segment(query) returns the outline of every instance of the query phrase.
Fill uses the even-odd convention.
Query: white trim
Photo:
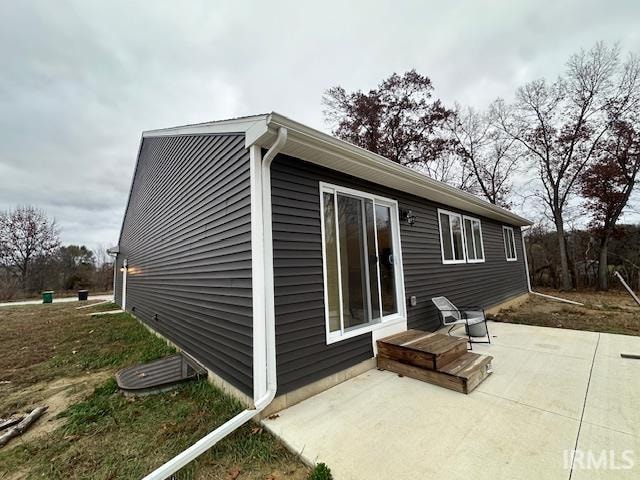
[[[502,228],[505,253],[506,260],[510,262],[517,261],[517,251],[516,246],[515,235],[514,231],[512,227],[503,225]],[[505,236],[506,231],[511,231],[511,244],[513,249],[514,257],[510,257],[507,246],[507,236]]]
[[[249,130],[257,123],[262,123],[264,126],[268,115],[266,114],[254,115],[225,120],[209,122],[173,127],[143,131],[142,138],[153,137],[167,136],[188,135],[209,134],[222,133],[241,132],[243,133]]]
[[[326,343],[330,344],[393,325],[404,324],[406,330],[406,308],[404,284],[404,277],[400,236],[400,228],[398,208],[398,201],[366,192],[324,182],[319,182],[322,248],[324,299]],[[397,312],[385,317],[381,316],[383,309],[381,295],[379,261],[377,265],[379,316],[376,320],[371,319],[368,323],[345,330],[344,325],[341,268],[340,262],[339,225],[337,219],[338,206],[337,200],[340,193],[356,197],[360,199],[370,199],[373,203],[373,213],[375,222],[375,205],[388,206],[390,214],[391,240],[393,244],[394,268],[394,282]],[[329,313],[326,247],[324,208],[324,193],[333,194],[334,204],[334,217],[336,224],[336,238],[339,297],[340,330],[331,333],[329,323]],[[370,297],[370,278],[367,277],[366,286]],[[376,256],[378,255],[377,246],[377,229],[375,229]],[[366,214],[362,221],[366,223]]]
[[[340,332],[344,332],[344,313],[342,308],[343,302],[342,273],[341,275],[341,254],[339,246],[340,230],[337,214],[338,210],[337,196],[337,192],[333,190],[334,213],[335,223],[335,229],[336,255],[337,263],[336,267],[338,278],[338,287],[339,295],[338,310],[340,318]],[[329,331],[327,338],[328,338],[336,333]],[[323,259],[325,255],[325,248],[323,245]],[[321,188],[321,194],[325,193]],[[328,302],[328,297],[324,300]],[[324,209],[321,214],[324,215]]]
[[[378,260],[376,263],[376,274],[378,294],[379,317],[382,321],[383,316],[382,311],[383,306],[382,305],[381,279],[380,263]],[[373,212],[374,234],[374,240],[376,252],[379,252],[379,246],[377,232],[377,221],[375,209],[376,204],[373,202]],[[395,245],[395,241],[392,235],[392,240]]]
[[[326,338],[326,344],[329,345],[335,343],[367,333],[371,332],[394,325],[406,324],[406,318],[397,314],[396,313],[393,317],[388,317],[381,322],[371,323],[365,324],[361,327],[354,328],[346,331],[341,335],[334,335]],[[406,331],[406,328],[402,329]]]
[[[479,226],[481,247],[482,257],[481,259],[469,259],[468,255],[466,256],[467,260],[467,263],[484,263],[485,261],[484,241],[483,236],[482,223],[480,219],[478,218],[466,215],[463,215],[462,219],[463,225],[463,235],[465,238],[465,252],[467,247],[466,242],[466,229],[464,221],[469,219],[471,223],[471,230],[472,246],[474,253],[474,257],[476,254],[476,241],[475,236],[473,230],[473,222],[477,222]]]
[[[439,208],[437,210],[439,235],[441,252],[442,264],[460,264],[467,263],[466,248],[466,241],[464,233],[463,215],[459,213]],[[455,216],[460,219],[462,243],[462,249],[463,259],[455,259],[455,253],[453,231],[451,226],[451,222],[449,222],[449,233],[451,244],[452,254],[454,255],[454,259],[445,259],[444,248],[442,236],[442,229],[440,215],[442,213],[449,216]]]

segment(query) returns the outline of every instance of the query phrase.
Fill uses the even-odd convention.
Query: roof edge
[[[283,126],[290,132],[289,141],[297,142],[309,148],[316,149],[320,152],[324,151],[358,163],[362,168],[369,168],[394,177],[399,181],[408,182],[430,194],[426,198],[446,204],[448,198],[468,206],[472,212],[482,211],[485,216],[506,222],[515,226],[531,226],[533,222],[506,209],[490,203],[477,196],[431,178],[415,170],[392,161],[382,156],[291,119],[276,112],[253,115],[224,120],[159,129],[144,131],[141,138],[167,136],[226,133],[245,133],[245,148],[256,145],[268,148],[274,140],[278,129]]]
[[[291,132],[305,138],[307,144],[338,151],[344,156],[348,158],[358,157],[364,161],[372,163],[374,168],[380,169],[386,174],[393,174],[407,181],[422,183],[430,190],[448,197],[454,197],[488,212],[487,216],[491,217],[497,215],[503,218],[507,218],[516,226],[528,226],[534,224],[531,221],[514,213],[509,210],[491,203],[477,196],[431,178],[415,170],[392,161],[380,155],[307,126],[273,111],[267,118],[267,127],[273,126],[273,130],[269,129],[262,136],[255,139],[253,143],[259,143],[262,138],[268,136],[279,127],[287,128]]]

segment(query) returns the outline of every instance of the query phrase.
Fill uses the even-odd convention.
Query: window
[[[467,262],[474,263],[484,262],[484,253],[482,235],[481,223],[479,219],[471,217],[464,216],[463,221],[465,237],[465,241]]]
[[[323,255],[325,291],[325,305],[328,343],[369,331],[381,323],[404,319],[404,300],[397,206],[394,201],[336,186],[321,184]]]
[[[453,263],[465,263],[464,242],[462,220],[461,215],[443,210],[438,210],[442,258],[444,264]]]
[[[515,242],[514,232],[512,227],[503,226],[503,235],[505,248],[506,260],[509,261],[517,261],[517,256]]]

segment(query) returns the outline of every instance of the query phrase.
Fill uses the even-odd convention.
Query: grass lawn
[[[550,300],[533,295],[522,305],[501,310],[495,317],[496,320],[505,322],[561,328],[640,336],[640,307],[634,301],[627,292],[614,291],[604,292],[591,291],[569,292],[561,292],[549,290],[539,290],[543,293],[583,303],[584,307]]]
[[[38,478],[63,479],[89,478],[93,479],[140,478],[196,441],[243,409],[241,405],[205,381],[192,382],[170,392],[129,399],[118,392],[113,375],[119,368],[161,357],[174,351],[164,342],[150,333],[128,314],[94,317],[87,316],[88,310],[97,311],[112,309],[113,305],[102,305],[88,309],[76,310],[75,304],[51,304],[0,308],[0,418],[30,410],[34,405],[49,404],[49,411],[25,433],[0,450],[0,479]],[[272,436],[250,422],[222,441],[183,472],[183,478],[232,479],[306,479],[310,472],[297,457],[289,452]]]

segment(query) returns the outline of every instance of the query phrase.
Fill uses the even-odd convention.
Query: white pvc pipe
[[[254,409],[248,409],[243,411],[155,470],[146,476],[143,480],[165,480],[180,469],[211,448],[219,441],[256,416],[269,405],[275,396],[277,388],[276,365],[275,324],[273,293],[273,259],[272,236],[271,203],[270,167],[274,158],[287,141],[287,132],[286,128],[280,128],[275,142],[267,152],[261,162],[261,171],[260,194],[262,201],[262,211],[261,219],[263,236],[264,288],[265,305],[264,316],[264,356],[266,363],[264,371],[255,371],[259,365],[254,365],[254,375],[266,375],[266,390],[261,394],[254,390]],[[254,341],[254,350],[258,344]],[[254,312],[255,316],[261,312]]]
[[[578,302],[549,295],[548,295],[533,291],[531,286],[530,277],[526,247],[524,236],[524,233],[521,228],[521,237],[523,252],[523,256],[526,272],[527,284],[529,293],[548,299],[581,306],[585,304]]]
[[[631,295],[638,305],[640,305],[640,300],[638,297],[626,282],[624,279],[618,271],[616,271],[615,274],[628,292]]]

